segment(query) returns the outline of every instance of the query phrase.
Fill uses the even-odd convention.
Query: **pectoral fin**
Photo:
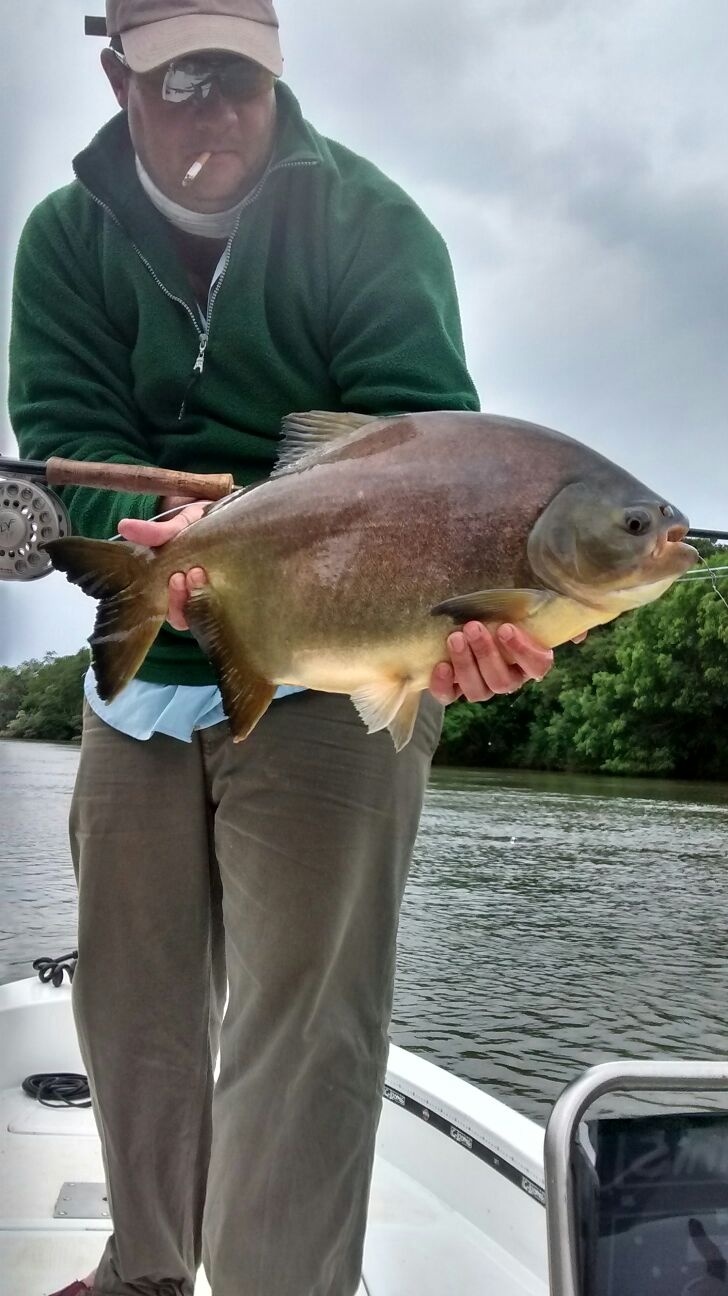
[[[469,620],[500,622],[522,622],[556,597],[551,591],[532,589],[490,589],[459,596],[442,601],[431,609],[432,615],[445,615],[462,624]]]
[[[187,621],[200,646],[210,659],[217,674],[225,712],[230,722],[233,738],[236,743],[246,738],[267,709],[275,693],[275,686],[251,665],[245,646],[230,621],[222,602],[210,584],[196,588],[191,594],[186,609]]]

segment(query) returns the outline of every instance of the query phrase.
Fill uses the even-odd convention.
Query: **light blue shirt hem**
[[[138,680],[131,681],[111,703],[105,703],[99,698],[93,673],[90,668],[84,679],[84,695],[93,712],[112,727],[128,736],[141,740],[148,740],[156,732],[186,742],[191,742],[195,731],[206,728],[226,720],[220,690],[214,685],[202,686],[164,685]],[[273,700],[306,690],[297,686],[279,686]]]

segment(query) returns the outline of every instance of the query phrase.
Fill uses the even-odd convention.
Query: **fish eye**
[[[644,509],[637,508],[626,511],[624,518],[624,527],[631,534],[636,536],[645,534],[652,527],[652,518],[650,513]]]

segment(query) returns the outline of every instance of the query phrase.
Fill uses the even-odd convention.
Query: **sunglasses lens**
[[[259,65],[241,58],[233,58],[225,60],[188,60],[171,63],[165,73],[162,85],[162,98],[169,103],[181,103],[193,100],[201,101],[207,99],[214,84],[222,96],[228,99],[241,101],[256,97],[273,84],[273,76]]]
[[[230,64],[221,74],[219,81],[221,93],[232,99],[244,100],[254,98],[272,86],[274,78],[267,70],[251,62],[241,60]]]
[[[166,71],[162,86],[162,97],[165,101],[173,103],[185,102],[194,97],[204,99],[209,95],[213,78],[210,70],[197,69],[190,65],[172,63]]]

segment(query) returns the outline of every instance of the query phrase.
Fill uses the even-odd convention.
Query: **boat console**
[[[728,1063],[669,1063],[609,1063],[592,1069],[566,1089],[554,1106],[545,1135],[545,1170],[550,1296],[728,1296],[728,1111],[657,1111],[646,1116],[586,1118],[598,1098],[615,1091],[669,1091],[680,1095],[685,1106],[698,1091],[725,1090],[728,1108]]]

